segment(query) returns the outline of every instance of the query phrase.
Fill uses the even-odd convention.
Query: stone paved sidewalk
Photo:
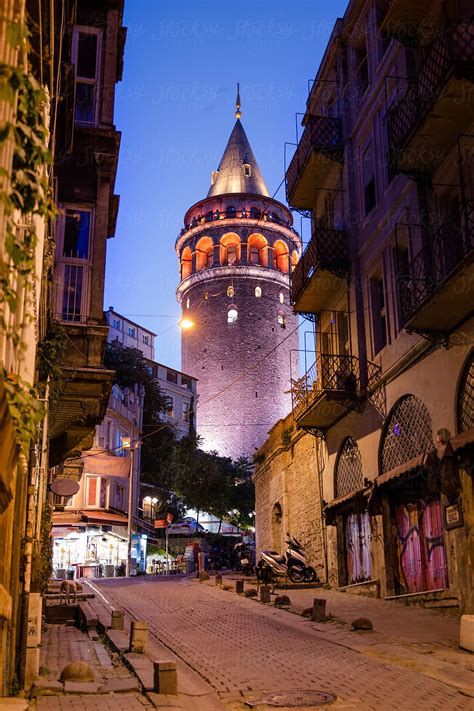
[[[95,632],[84,633],[74,627],[57,624],[47,625],[43,634],[40,655],[40,671],[39,682],[58,682],[62,670],[69,662],[78,661],[87,662],[92,669],[97,686],[112,688],[114,684],[126,683],[130,687],[136,686],[135,676],[123,665],[118,655],[114,654],[104,646]],[[144,695],[137,691],[120,693],[64,694],[39,696],[29,702],[30,711],[89,711],[94,708],[106,711],[142,711],[144,707],[152,708],[152,705]]]

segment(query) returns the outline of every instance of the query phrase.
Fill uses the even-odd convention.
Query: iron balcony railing
[[[390,153],[395,157],[399,151],[403,149],[408,140],[426,114],[431,110],[440,95],[444,85],[451,73],[458,74],[467,72],[467,76],[474,80],[474,21],[464,21],[448,25],[444,32],[440,34],[430,47],[414,81],[409,83],[388,113],[388,137]]]
[[[257,210],[247,209],[243,208],[232,212],[226,210],[222,211],[217,210],[196,216],[187,224],[180,231],[178,238],[187,232],[199,226],[227,219],[245,219],[268,222],[283,226],[297,234],[296,230],[286,221],[281,218],[274,212],[266,212],[259,209]]]
[[[313,227],[312,236],[300,259],[291,275],[291,300],[293,304],[297,302],[316,270],[328,270],[342,278],[347,278],[349,270],[349,258],[346,231],[327,227],[320,223],[316,222]]]
[[[319,354],[313,364],[302,378],[292,382],[292,405],[294,418],[298,420],[301,416],[321,394],[327,391],[343,393],[354,398],[360,389],[360,375],[359,360],[356,356],[328,354]]]
[[[401,275],[398,279],[398,289],[403,321],[407,322],[427,299],[431,297],[448,279],[453,271],[471,254],[474,247],[474,201],[466,201],[461,212],[460,220],[451,219],[444,222],[438,227],[428,231],[426,243],[414,259],[410,262],[408,274]]]
[[[286,173],[286,179],[287,199],[292,194],[309,158],[313,151],[329,157],[339,162],[343,161],[342,121],[338,118],[319,116],[309,116],[304,130],[293,157]]]

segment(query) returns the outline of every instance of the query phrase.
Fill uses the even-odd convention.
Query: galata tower
[[[188,209],[184,218],[184,226],[176,242],[181,277],[176,296],[182,308],[182,323],[191,327],[182,331],[182,370],[198,379],[197,429],[205,449],[235,459],[241,456],[252,458],[256,448],[263,443],[271,426],[291,410],[290,377],[290,353],[293,366],[298,345],[298,320],[290,305],[289,275],[301,252],[301,239],[292,226],[292,216],[288,208],[270,196],[241,122],[240,97],[237,93],[236,121],[218,168],[212,174],[208,195]]]

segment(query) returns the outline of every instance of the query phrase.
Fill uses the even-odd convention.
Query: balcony
[[[345,286],[349,273],[349,260],[347,240],[347,235],[345,231],[331,228],[315,223],[311,239],[302,256],[291,275],[291,299],[295,312],[306,313],[316,313],[327,308],[330,303],[337,299],[341,291]]]
[[[401,275],[398,280],[399,297],[403,321],[405,329],[415,331],[448,332],[455,328],[471,312],[474,301],[474,201],[465,202],[462,212],[460,224],[451,220],[443,223],[427,235],[426,244],[409,265],[409,274]]]
[[[67,344],[62,369],[63,373],[60,396],[50,404],[48,431],[50,442],[50,466],[56,466],[68,458],[78,457],[80,453],[92,446],[95,426],[101,422],[106,410],[115,373],[103,367],[103,356],[108,333],[108,327],[100,324],[86,323],[70,323],[63,323],[66,332]]]
[[[397,170],[408,175],[428,173],[443,161],[456,142],[457,136],[465,132],[472,121],[474,106],[474,92],[471,85],[474,80],[474,21],[451,24],[430,46],[414,82],[407,85],[399,98],[391,108],[388,115],[388,139],[391,156]]]
[[[327,180],[328,171],[335,165],[343,162],[343,150],[342,127],[341,119],[321,116],[309,116],[297,148],[286,173],[286,193],[289,204],[296,209],[304,209],[309,210],[313,208],[315,187],[322,188]]]
[[[299,428],[315,428],[323,431],[330,427],[359,404],[360,376],[359,360],[356,356],[325,354],[319,354],[315,362],[303,377],[292,383],[292,398],[293,416]]]

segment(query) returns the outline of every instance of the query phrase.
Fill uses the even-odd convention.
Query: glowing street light
[[[179,322],[178,324],[182,330],[188,330],[190,329],[194,326],[194,322],[191,319],[183,317]]]

